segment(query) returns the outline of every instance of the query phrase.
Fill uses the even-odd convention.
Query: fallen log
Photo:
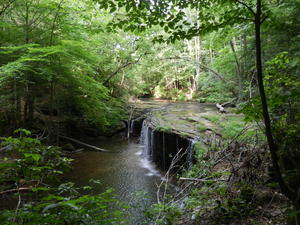
[[[64,154],[67,155],[79,153],[85,150],[83,149],[85,148],[81,148],[73,151],[63,151]]]
[[[219,110],[219,112],[223,113],[227,113],[227,112],[223,106],[221,104],[217,103],[216,106]]]
[[[94,150],[104,152],[111,152],[108,150],[97,147],[93,145],[88,144],[80,141],[73,138],[68,137],[60,135],[59,136],[59,137],[64,139],[69,140],[81,145]]]
[[[226,103],[222,103],[221,106],[224,107],[236,107],[236,105],[234,103],[230,102],[224,102]]]
[[[224,182],[228,180],[220,179],[215,179],[211,180],[196,178],[190,178],[180,177],[179,180],[183,181],[187,181],[202,182],[217,182],[221,181]]]

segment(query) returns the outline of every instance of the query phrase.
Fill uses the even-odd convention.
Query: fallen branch
[[[5,146],[1,148],[0,147],[0,152],[3,151],[9,150],[11,147],[12,146],[8,145],[6,146]]]
[[[108,150],[104,149],[88,144],[80,141],[73,138],[68,137],[60,135],[59,136],[59,137],[64,139],[69,140],[81,145],[94,150],[104,152],[111,152]]]
[[[236,107],[236,105],[232,102],[234,101],[231,101],[223,103],[220,105],[223,107]]]
[[[12,192],[27,191],[32,189],[32,187],[21,187],[19,188],[7,190],[0,192],[0,195],[6,194]]]
[[[216,182],[220,181],[224,182],[228,180],[220,179],[211,180],[196,178],[190,178],[180,177],[179,180],[184,181],[188,181],[203,182]]]
[[[64,151],[65,154],[72,154],[79,153],[85,150],[83,149],[85,148],[81,148],[73,151]]]

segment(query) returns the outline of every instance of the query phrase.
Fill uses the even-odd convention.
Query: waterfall
[[[179,162],[181,165],[185,164],[187,169],[189,169],[192,167],[194,159],[194,151],[193,153],[194,146],[199,140],[195,138],[193,139],[189,139],[181,137],[175,134],[158,131],[155,131],[149,124],[149,120],[145,119],[142,124],[141,129],[140,142],[143,147],[141,154],[148,164],[150,162],[154,162],[157,166],[163,170],[167,170],[171,164],[172,158],[169,156],[175,156],[180,149],[187,149],[182,159],[184,160]]]
[[[149,156],[151,160],[153,160],[153,156],[154,146],[154,129],[151,129],[150,137],[150,141],[151,145],[149,151]]]
[[[160,176],[160,173],[157,171],[155,165],[150,161],[153,161],[153,153],[154,149],[153,145],[154,141],[154,129],[153,129],[150,127],[148,125],[146,120],[144,120],[142,124],[142,126],[140,138],[140,143],[143,147],[142,154],[141,152],[142,158],[141,162],[142,167],[147,169],[149,172],[145,175],[148,176]]]
[[[132,120],[130,122],[130,128],[129,128],[130,130],[130,134],[133,134],[134,130],[134,122],[136,121]]]
[[[193,153],[194,148],[194,145],[200,140],[194,139],[190,139],[189,141],[189,145],[187,149],[187,155],[186,160],[187,168],[190,169],[191,169],[191,168],[193,164],[193,158],[194,152]]]
[[[151,129],[148,125],[146,120],[144,120],[142,126],[141,134],[140,139],[140,143],[144,146],[143,149],[143,154],[142,154],[145,158],[150,159],[151,159],[153,148],[153,129]]]
[[[148,127],[146,123],[146,120],[144,120],[142,124],[142,126],[140,138],[140,143],[143,145],[147,144],[145,143],[147,138],[146,138],[148,131]]]

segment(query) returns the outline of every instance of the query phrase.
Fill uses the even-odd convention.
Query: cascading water
[[[181,149],[186,150],[182,152],[183,156],[182,160],[179,161],[181,165],[185,164],[185,167],[189,169],[192,167],[193,163],[194,155],[193,151],[195,143],[199,141],[198,139],[186,139],[174,134],[156,131],[151,127],[150,128],[149,124],[146,118],[142,124],[142,126],[140,138],[140,142],[143,147],[141,154],[143,158],[147,160],[147,163],[153,162],[160,168],[165,171],[167,170],[171,163],[172,159],[171,155],[177,154]]]
[[[135,122],[136,121],[132,120],[130,122],[130,127],[129,131],[130,129],[130,133],[131,135],[134,131],[134,126]]]
[[[154,138],[154,130],[149,127],[146,120],[144,120],[142,126],[140,138],[140,143],[143,149],[141,153],[142,158],[143,157],[141,161],[142,165],[142,167],[147,168],[149,171],[150,172],[145,175],[151,176],[156,175],[156,176],[160,176],[159,172],[155,169],[155,166],[151,163],[152,159],[153,148]]]
[[[148,158],[148,153],[150,146],[151,143],[149,143],[149,126],[147,124],[146,120],[144,120],[142,126],[142,128],[140,138],[140,142],[143,146],[143,148],[142,155],[146,158]]]
[[[193,164],[194,148],[195,144],[200,140],[197,139],[190,139],[189,141],[189,145],[187,149],[187,153],[185,154],[187,154],[186,161],[188,168],[188,169],[192,169],[191,168]]]

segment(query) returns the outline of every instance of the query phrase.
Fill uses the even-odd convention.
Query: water
[[[148,209],[150,205],[157,202],[157,188],[160,183],[164,181],[162,174],[155,166],[151,161],[153,159],[154,143],[154,130],[147,125],[147,118],[142,125],[140,141],[137,139],[126,140],[121,136],[113,138],[104,142],[90,140],[85,142],[113,151],[111,153],[107,153],[91,151],[85,151],[74,155],[75,162],[73,163],[74,169],[69,177],[74,182],[79,185],[83,186],[87,185],[90,179],[96,179],[101,181],[102,185],[94,191],[99,194],[109,188],[114,188],[117,198],[129,205],[133,205],[138,207],[130,209],[130,220],[131,224],[141,224],[145,219],[143,212],[144,209]],[[193,157],[193,146],[197,140],[190,140],[189,146],[186,146],[186,162],[189,169],[192,165]],[[168,143],[166,143],[165,135],[163,132],[162,143],[162,169],[167,170],[165,163]],[[178,138],[176,136],[175,148],[179,150]],[[130,128],[132,133],[134,129],[134,121],[131,121]],[[172,188],[171,192],[176,191],[176,187],[170,184],[168,185]],[[142,193],[146,194],[146,198]],[[146,222],[145,224],[150,224]]]
[[[108,188],[113,188],[118,199],[125,202],[126,204],[138,206],[138,208],[133,208],[129,210],[131,215],[130,219],[131,224],[140,224],[145,219],[143,215],[143,209],[147,209],[151,204],[156,202],[157,185],[162,181],[161,174],[149,160],[143,155],[144,147],[136,139],[126,140],[122,137],[114,137],[114,138],[103,143],[92,142],[94,145],[98,145],[99,147],[111,150],[114,153],[107,153],[91,151],[85,151],[74,155],[75,160],[73,164],[74,168],[69,177],[69,179],[79,185],[87,185],[90,179],[98,179],[103,183],[95,191],[96,193],[100,193]],[[147,197],[140,194],[141,192],[145,193]]]

